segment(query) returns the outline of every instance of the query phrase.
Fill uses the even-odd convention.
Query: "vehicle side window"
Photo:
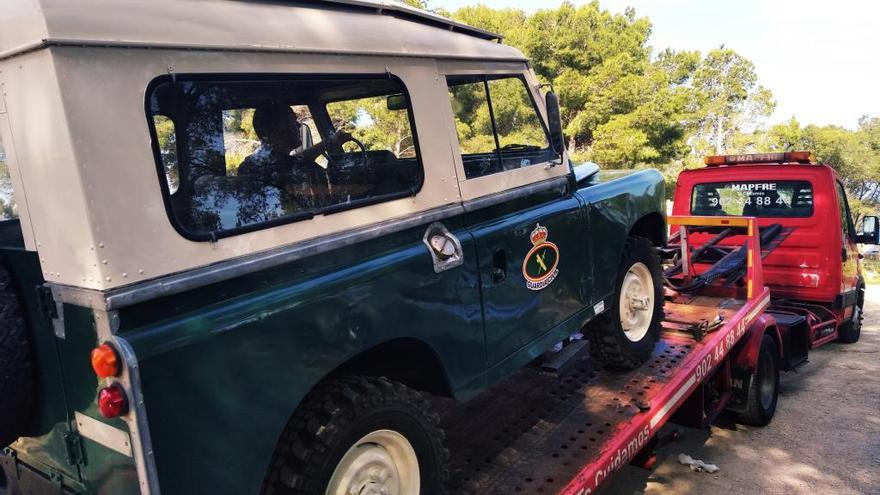
[[[550,146],[547,132],[529,93],[524,80],[519,76],[465,76],[449,75],[447,80],[463,164],[466,176],[469,179],[543,163],[556,159],[556,155]]]
[[[148,110],[171,219],[182,235],[195,240],[208,240],[416,194],[422,183],[423,171],[419,157],[406,90],[400,79],[385,75],[252,77],[208,75],[190,78],[178,76],[175,81],[163,76],[151,85]]]
[[[3,221],[18,218],[17,210],[14,197],[13,186],[6,155],[5,149],[0,139],[0,221]]]
[[[840,212],[842,235],[844,239],[851,237],[854,232],[854,228],[850,213],[845,191],[841,183],[837,181],[836,187]]]

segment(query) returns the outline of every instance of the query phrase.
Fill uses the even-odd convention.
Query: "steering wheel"
[[[361,165],[365,165],[367,161],[367,149],[363,142],[354,137],[349,134],[349,137],[341,142],[337,143],[339,147],[348,142],[353,142],[359,147],[360,151],[361,161]],[[331,156],[336,156],[345,154],[345,152],[339,153],[332,153],[328,150],[322,154],[330,161]]]
[[[367,149],[364,143],[349,134],[347,139],[338,143],[339,147],[348,142],[352,142],[356,144],[360,150],[360,162],[354,162],[347,166],[341,166],[342,158],[346,153],[331,152],[327,150],[322,154],[328,162],[328,173],[330,176],[331,183],[342,182],[338,179],[346,177],[347,173],[353,170],[362,170],[366,168],[368,158]]]

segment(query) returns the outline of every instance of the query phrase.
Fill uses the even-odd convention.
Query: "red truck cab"
[[[785,308],[807,308],[812,315],[811,326],[816,327],[811,339],[813,346],[833,340],[854,341],[858,339],[865,281],[862,275],[858,243],[877,244],[878,230],[876,217],[863,217],[858,232],[853,220],[843,185],[836,171],[828,165],[812,163],[810,152],[789,152],[742,155],[709,156],[705,158],[706,167],[681,172],[676,186],[673,207],[673,215],[730,216],[757,217],[760,228],[779,223],[784,230],[783,240],[768,253],[763,261],[765,282],[770,287],[775,306]],[[734,237],[721,242],[721,246],[737,242]]]

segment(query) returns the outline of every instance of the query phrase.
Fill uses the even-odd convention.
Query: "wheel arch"
[[[777,322],[771,315],[763,314],[756,319],[751,325],[747,334],[742,341],[742,346],[733,359],[732,364],[750,369],[755,369],[762,341],[764,335],[768,335],[773,339],[777,349],[777,355],[781,361],[784,357],[783,340]]]
[[[439,396],[453,398],[454,394],[446,368],[436,351],[427,342],[414,338],[397,338],[378,344],[351,357],[336,368],[322,381],[348,375],[383,376],[417,390]]]
[[[630,229],[629,236],[639,236],[650,240],[656,246],[662,246],[666,244],[667,234],[665,220],[661,213],[655,211],[646,214],[641,217],[634,223]]]

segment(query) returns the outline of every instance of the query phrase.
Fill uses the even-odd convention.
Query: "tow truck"
[[[772,293],[772,307],[778,319],[805,320],[809,332],[797,336],[798,342],[792,344],[792,361],[805,361],[807,350],[832,342],[853,343],[858,342],[863,315],[865,282],[858,245],[877,245],[880,239],[877,216],[863,216],[854,223],[843,183],[837,172],[827,164],[815,163],[810,151],[709,156],[704,159],[706,167],[685,171],[680,174],[674,194],[673,213],[677,215],[704,215],[716,217],[739,215],[756,217],[767,241],[775,248],[764,258],[765,280]],[[696,256],[697,271],[702,264],[714,262],[724,256],[738,242],[722,232],[700,234],[699,241],[710,245]]]
[[[704,429],[724,409],[736,412],[741,422],[764,426],[772,419],[778,400],[779,373],[790,368],[791,334],[805,331],[804,322],[767,311],[771,301],[770,290],[765,284],[761,259],[767,254],[768,246],[762,246],[758,220],[753,217],[716,217],[680,215],[667,218],[674,233],[666,250],[668,283],[682,290],[667,288],[662,336],[649,361],[632,372],[596,368],[582,347],[589,345],[575,338],[554,356],[525,369],[474,400],[462,405],[438,403],[452,456],[450,493],[559,493],[567,495],[593,494],[622,467],[631,463],[649,467],[654,459],[653,451],[660,441],[659,430],[668,422]],[[720,230],[740,243],[727,258],[704,268],[700,276],[674,267],[694,267],[694,259],[706,250],[705,233]]]
[[[667,247],[661,250],[665,258],[666,295],[663,333],[650,361],[630,373],[599,369],[584,355],[581,341],[572,342],[541,365],[527,368],[470,403],[444,409],[444,423],[452,456],[453,493],[555,493],[581,495],[596,493],[618,470],[629,463],[651,468],[661,429],[667,422],[704,429],[725,409],[734,413],[740,423],[763,427],[772,420],[777,404],[780,371],[791,371],[805,364],[810,350],[829,342],[853,343],[858,340],[864,287],[856,244],[878,244],[877,217],[863,217],[855,231],[843,185],[831,166],[813,163],[809,151],[706,157],[706,167],[682,172],[677,184]]]

